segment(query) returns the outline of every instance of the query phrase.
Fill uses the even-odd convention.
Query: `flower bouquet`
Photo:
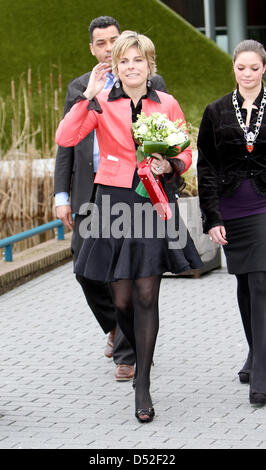
[[[166,219],[171,217],[168,201],[160,182],[159,178],[150,171],[149,167],[153,158],[157,158],[152,153],[159,153],[163,158],[176,156],[184,150],[190,143],[190,141],[187,135],[185,125],[180,125],[182,121],[178,120],[174,122],[170,121],[165,114],[158,113],[154,113],[147,117],[142,111],[136,122],[132,124],[132,131],[134,139],[139,146],[136,152],[138,164],[138,173],[141,180],[135,191],[143,197],[149,197],[153,203],[157,205],[156,209],[161,217]]]

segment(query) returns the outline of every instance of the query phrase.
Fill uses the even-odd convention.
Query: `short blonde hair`
[[[155,47],[152,41],[146,36],[133,31],[124,31],[116,40],[114,44],[112,49],[112,53],[113,71],[114,75],[118,77],[118,64],[119,60],[129,48],[134,47],[138,48],[142,57],[146,58],[148,65],[150,69],[150,76],[152,76],[156,73],[155,52]]]

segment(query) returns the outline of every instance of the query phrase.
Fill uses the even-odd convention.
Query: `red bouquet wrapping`
[[[161,219],[166,220],[172,218],[172,212],[168,202],[168,199],[163,188],[159,179],[151,172],[150,166],[152,159],[148,162],[145,158],[139,165],[138,172],[139,177],[153,204],[155,208]]]

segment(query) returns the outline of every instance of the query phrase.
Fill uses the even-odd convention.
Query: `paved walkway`
[[[73,278],[71,262],[26,283],[0,297],[1,364],[0,371],[0,448],[75,449],[173,449],[266,448],[266,408],[258,408],[249,404],[248,398],[249,386],[239,384],[237,373],[245,358],[246,346],[235,298],[235,280],[222,269],[206,274],[199,279],[187,278],[163,278],[160,300],[161,318],[159,336],[152,371],[152,394],[157,415],[152,423],[140,425],[134,417],[134,393],[130,383],[117,383],[113,378],[114,364],[102,355],[106,339],[88,308],[78,284]]]

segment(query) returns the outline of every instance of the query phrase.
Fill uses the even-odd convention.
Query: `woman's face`
[[[119,58],[118,63],[118,74],[121,81],[123,85],[129,88],[136,88],[142,86],[147,80],[149,72],[149,68],[148,64],[147,59],[143,57],[137,47],[131,47],[125,51],[124,55]]]
[[[236,80],[238,84],[242,89],[251,90],[259,86],[260,86],[265,68],[263,65],[260,55],[254,52],[249,51],[240,53],[237,57],[234,64],[234,71]]]

